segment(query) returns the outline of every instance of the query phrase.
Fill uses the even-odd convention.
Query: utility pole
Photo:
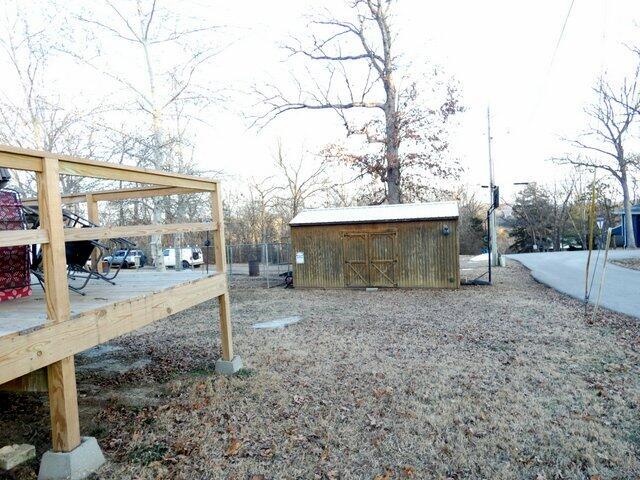
[[[489,190],[490,196],[490,201],[489,206],[494,207],[495,184],[493,158],[492,160],[491,142],[492,140],[491,134],[490,117],[490,107],[487,107],[487,125],[488,147],[489,170],[490,176]],[[495,216],[495,209],[491,208],[488,221],[489,221],[489,226],[490,236],[489,240],[491,247],[490,249],[491,253],[491,257],[489,260],[493,266],[499,266],[499,259],[497,245],[497,234]]]

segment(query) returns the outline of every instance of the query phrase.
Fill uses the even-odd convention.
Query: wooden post
[[[87,212],[88,218],[93,224],[99,225],[99,217],[98,204],[93,194],[86,194]],[[103,269],[101,263],[98,263],[98,253],[95,248],[91,256],[91,264],[93,268],[97,269],[98,272],[102,273]]]
[[[45,288],[46,309],[48,321],[54,323],[66,321],[70,318],[70,305],[66,266],[65,244],[61,200],[59,185],[59,164],[56,158],[42,158],[42,172],[37,172],[39,214],[41,228],[48,230],[49,242],[42,245]],[[52,444],[54,452],[68,452],[80,445],[79,421],[75,375],[74,358],[70,356],[48,366],[47,370],[52,434]]]
[[[217,229],[214,233],[214,252],[216,269],[218,274],[226,275],[225,239],[223,209],[220,193],[220,182],[216,186],[216,191],[211,193],[211,204],[213,221],[217,223]],[[232,361],[234,356],[233,352],[232,331],[230,312],[230,304],[228,292],[228,288],[225,288],[225,293],[218,297],[220,316],[220,323],[222,350],[222,358],[226,361]]]
[[[48,390],[47,368],[40,368],[27,374],[0,385],[0,391],[17,392],[47,392]]]

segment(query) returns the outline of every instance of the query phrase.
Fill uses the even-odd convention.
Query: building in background
[[[290,221],[293,260],[294,286],[299,287],[341,288],[347,287],[458,288],[460,281],[459,269],[458,202],[433,202],[435,203],[407,204],[304,210]]]

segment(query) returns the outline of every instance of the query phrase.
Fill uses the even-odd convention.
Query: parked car
[[[204,263],[203,254],[201,249],[197,247],[185,247],[181,249],[181,262],[183,268],[190,268],[192,267],[197,268]],[[175,267],[176,263],[176,255],[175,248],[168,248],[163,250],[164,260],[165,267]]]
[[[104,261],[110,262],[112,266],[116,267],[122,264],[122,268],[144,267],[148,261],[144,251],[135,249],[137,250],[130,250],[128,254],[126,250],[116,250],[113,255],[104,257]]]

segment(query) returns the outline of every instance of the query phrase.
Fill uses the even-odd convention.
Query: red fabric
[[[32,290],[30,286],[24,286],[26,287],[15,288],[17,289],[4,290],[0,291],[0,302],[6,301],[29,296],[32,294]]]
[[[31,295],[29,261],[29,246],[0,247],[0,302],[17,298],[25,297]],[[17,194],[11,191],[0,191],[0,230],[20,230],[25,228],[22,216],[21,204]]]

